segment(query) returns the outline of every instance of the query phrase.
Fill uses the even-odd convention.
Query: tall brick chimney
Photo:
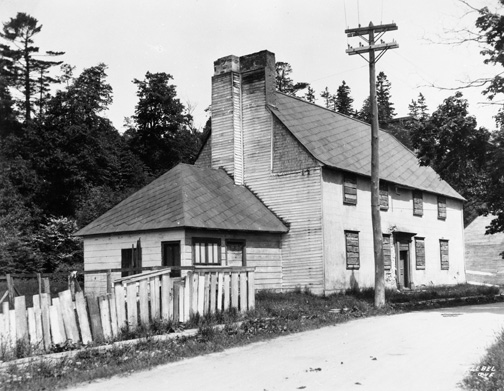
[[[246,167],[248,163],[246,153],[249,128],[258,118],[268,114],[267,105],[275,105],[275,57],[273,53],[265,51],[239,57],[231,55],[214,61],[214,75],[212,79],[212,100],[211,111],[212,115],[211,164],[214,168],[223,167],[234,176],[236,185],[243,185],[246,180]]]

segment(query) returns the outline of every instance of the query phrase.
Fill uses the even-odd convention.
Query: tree
[[[309,85],[308,84],[307,91],[303,97],[303,99],[310,103],[315,103],[316,101],[315,90]]]
[[[391,95],[390,96],[391,85],[386,76],[382,71],[377,75],[376,88],[376,96],[378,108],[379,127],[386,129],[395,115],[395,111],[393,103],[390,101]],[[358,118],[368,123],[371,123],[369,97],[364,100],[362,108],[358,114]]]
[[[468,200],[465,206],[470,213],[466,214],[466,219],[470,219],[472,210],[479,207],[483,201],[482,197],[488,184],[488,178],[486,174],[486,168],[487,154],[490,136],[490,132],[484,128],[478,127],[475,117],[469,115],[467,100],[463,99],[462,93],[458,92],[453,96],[446,98],[428,120],[419,122],[417,126],[412,129],[411,133],[412,141],[421,165],[429,165],[446,181],[463,196]]]
[[[309,86],[309,83],[304,82],[300,82],[294,83],[294,81],[289,77],[292,72],[292,68],[290,64],[285,62],[276,62],[275,66],[276,70],[276,87],[277,91],[282,92],[288,95],[295,96],[297,92],[306,88]]]
[[[353,100],[350,95],[350,87],[343,81],[341,85],[338,87],[337,92],[334,99],[335,105],[335,110],[338,112],[349,116],[353,114],[353,110],[352,106]]]
[[[147,72],[144,80],[135,79],[133,83],[137,85],[137,95],[139,99],[135,109],[135,113],[132,119],[131,126],[126,133],[126,137],[131,148],[149,169],[153,175],[157,176],[169,169],[179,162],[192,162],[195,157],[200,145],[200,134],[191,126],[192,118],[184,106],[176,96],[176,87],[169,82],[174,78],[166,73],[153,73]]]
[[[325,107],[329,109],[331,108],[331,105],[333,101],[333,96],[329,91],[327,85],[324,90],[324,91],[321,92],[320,95],[324,100]]]
[[[0,45],[0,54],[6,63],[2,70],[2,77],[7,79],[10,85],[14,87],[23,94],[23,99],[17,103],[23,108],[24,119],[30,121],[34,105],[38,105],[41,111],[43,104],[43,98],[47,92],[50,84],[57,82],[57,79],[51,77],[48,73],[50,68],[61,63],[61,61],[53,61],[43,60],[37,57],[35,53],[39,53],[39,48],[34,45],[34,36],[40,32],[42,27],[35,18],[25,13],[19,12],[16,17],[3,24],[3,28],[0,36],[11,45]],[[46,51],[44,56],[49,57],[55,57],[64,54],[63,52]]]

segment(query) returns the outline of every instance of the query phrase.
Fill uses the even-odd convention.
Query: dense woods
[[[195,129],[189,110],[178,98],[173,75],[146,71],[142,78],[132,80],[137,89],[137,104],[133,113],[128,113],[127,129],[122,135],[104,115],[113,101],[113,90],[107,79],[107,64],[97,64],[76,74],[72,64],[66,64],[63,48],[44,48],[43,52],[37,45],[37,36],[43,28],[36,18],[22,12],[4,22],[0,34],[0,272],[58,271],[78,267],[82,264],[81,242],[71,234],[179,162],[193,163],[201,144],[202,134],[211,128],[210,119],[203,130]],[[504,111],[500,111],[496,119],[498,130],[493,133],[477,125],[476,118],[470,115],[468,104],[460,91],[449,97],[431,113],[422,94],[410,102],[408,117],[396,118],[396,106],[392,101],[392,83],[384,72],[379,72],[376,82],[380,126],[417,154],[421,165],[430,165],[467,200],[465,208],[466,224],[479,214],[491,213],[497,216],[488,232],[504,232]],[[317,93],[308,82],[297,82],[292,79],[293,68],[288,62],[277,62],[277,90],[369,123],[369,98],[363,102],[360,110],[356,109],[350,86],[343,80],[333,94],[328,87]],[[484,8],[477,10],[476,29],[470,39],[478,42],[485,48],[481,52],[484,62],[499,67],[504,66],[504,60],[501,54],[504,43],[504,17]],[[494,103],[504,91],[504,83],[499,71],[495,77],[477,81],[483,86],[486,97]]]

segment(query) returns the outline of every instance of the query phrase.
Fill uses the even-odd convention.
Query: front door
[[[170,242],[162,242],[162,266],[173,267],[181,267],[180,248],[180,241],[172,241]],[[181,270],[174,270],[170,273],[172,277],[181,277]]]
[[[409,241],[405,240],[402,240],[397,243],[398,263],[397,267],[398,281],[399,288],[410,288],[410,262],[409,245]]]

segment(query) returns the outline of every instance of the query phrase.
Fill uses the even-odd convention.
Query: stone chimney
[[[212,79],[212,100],[211,111],[212,115],[211,158],[211,165],[215,168],[222,167],[233,176],[237,185],[243,185],[246,181],[246,169],[247,161],[246,157],[247,141],[252,136],[246,137],[246,133],[249,132],[249,125],[255,121],[255,117],[269,114],[266,108],[268,104],[275,106],[275,57],[273,53],[265,51],[239,57],[231,55],[214,61],[214,75]]]

